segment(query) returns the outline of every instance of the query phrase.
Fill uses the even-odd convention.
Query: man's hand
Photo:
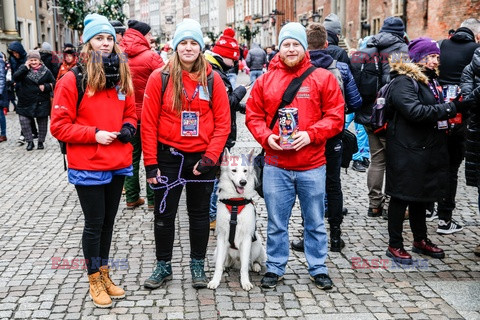
[[[278,142],[279,140],[279,136],[274,134],[271,134],[268,138],[267,143],[268,141],[268,145],[274,150],[281,151],[284,150],[279,146]]]
[[[95,135],[96,141],[100,144],[104,145],[108,145],[114,141],[119,133],[120,132],[110,132],[102,130],[99,130]]]
[[[304,147],[311,143],[310,137],[306,131],[300,131],[296,132],[294,137],[294,141],[292,144],[293,148],[297,151],[298,151]]]

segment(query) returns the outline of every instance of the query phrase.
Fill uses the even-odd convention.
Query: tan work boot
[[[89,292],[92,299],[94,305],[100,308],[107,308],[112,306],[112,301],[110,297],[107,293],[99,271],[88,276],[90,285]]]
[[[125,291],[121,288],[115,285],[111,279],[109,275],[109,271],[108,266],[101,266],[100,268],[100,272],[102,281],[104,284],[107,292],[111,299],[120,299],[125,297]]]

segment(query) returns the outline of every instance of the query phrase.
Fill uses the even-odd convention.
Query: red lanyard
[[[199,85],[197,84],[196,88],[191,98],[189,98],[187,93],[185,89],[186,88],[183,88],[183,92],[185,96],[186,101],[187,100],[189,107],[197,95],[199,91]]]

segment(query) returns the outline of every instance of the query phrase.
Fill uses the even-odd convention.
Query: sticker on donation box
[[[181,136],[198,136],[199,132],[199,112],[182,111],[181,116]]]

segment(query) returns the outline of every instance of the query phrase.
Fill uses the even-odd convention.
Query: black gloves
[[[146,174],[146,178],[148,179],[157,177],[158,165],[147,165],[149,166],[145,166]]]
[[[457,113],[462,113],[467,111],[471,109],[471,108],[475,108],[477,103],[477,99],[473,99],[469,98],[471,99],[463,99],[462,101],[454,100],[452,101],[456,107]],[[479,98],[480,96],[480,91],[479,93]],[[478,100],[479,102],[480,100],[480,99]]]
[[[246,114],[246,105],[243,103],[239,103],[239,105],[237,107],[237,111],[243,114]]]
[[[215,162],[207,157],[206,156],[202,156],[201,160],[198,163],[196,170],[203,174],[204,173],[206,173],[213,169],[215,166]]]
[[[237,98],[239,101],[242,100],[245,95],[246,95],[247,91],[245,87],[240,85],[233,91],[233,93]]]
[[[129,123],[124,123],[120,131],[120,134],[117,136],[118,140],[122,142],[122,143],[126,143],[130,142],[133,138],[136,132],[136,130],[134,126]]]

